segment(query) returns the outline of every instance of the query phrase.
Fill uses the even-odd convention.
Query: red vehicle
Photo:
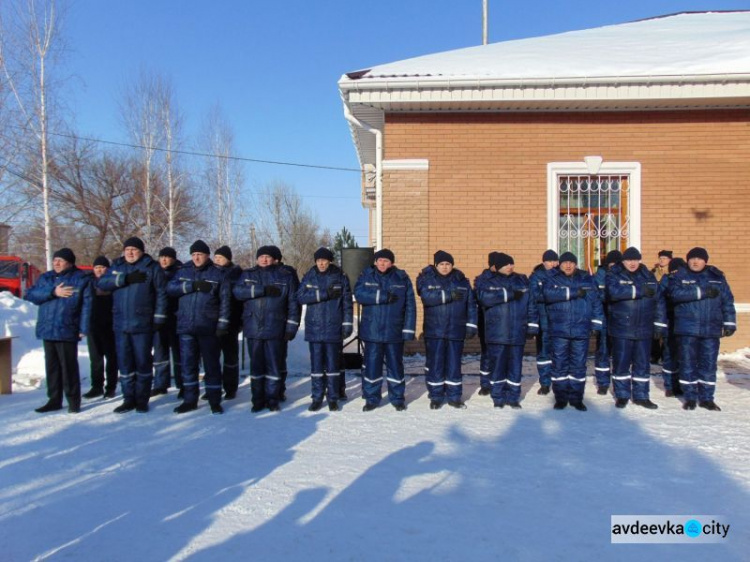
[[[9,291],[14,295],[20,298],[24,296],[26,292],[38,279],[40,272],[38,268],[16,256],[0,256],[0,291]]]

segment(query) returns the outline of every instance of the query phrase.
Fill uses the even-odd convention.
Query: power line
[[[127,143],[79,136],[62,133],[48,132],[48,135],[72,139],[84,140],[90,142],[130,148],[152,150],[161,152],[203,157],[218,158],[235,161],[265,164],[329,170],[362,173],[362,170],[358,168],[351,168],[281,161],[257,159],[245,157],[229,155],[223,155],[175,149],[167,149],[159,147],[152,147],[131,143]],[[26,131],[28,130],[22,127],[15,127]]]

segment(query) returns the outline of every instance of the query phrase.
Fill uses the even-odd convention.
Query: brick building
[[[684,14],[538,38],[492,44],[411,59],[346,74],[339,82],[346,115],[363,170],[363,204],[369,209],[372,246],[391,248],[413,279],[439,248],[453,253],[457,266],[472,278],[481,272],[492,249],[514,255],[517,271],[530,273],[547,247],[577,253],[580,266],[595,269],[608,250],[635,245],[641,249],[646,265],[655,263],[659,249],[671,249],[681,257],[694,245],[708,248],[711,263],[724,270],[735,293],[739,333],[721,343],[724,351],[750,345],[750,59],[750,11]]]

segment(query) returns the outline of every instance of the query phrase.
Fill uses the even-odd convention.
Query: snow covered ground
[[[523,411],[495,410],[488,399],[477,395],[477,376],[466,377],[467,410],[429,410],[422,376],[407,377],[408,411],[398,414],[385,401],[380,409],[364,414],[356,371],[347,375],[349,399],[339,413],[307,412],[309,388],[303,343],[296,339],[292,348],[290,396],[281,413],[250,414],[248,381],[243,382],[237,400],[225,403],[225,416],[211,416],[205,402],[197,412],[180,416],[171,413],[177,403],[174,392],[153,400],[150,414],[117,416],[111,412],[118,400],[87,401],[80,415],[33,413],[47,399],[43,389],[34,385],[44,375],[38,364],[39,346],[26,336],[21,304],[0,296],[0,316],[25,352],[14,360],[19,372],[13,395],[0,396],[0,561],[47,560],[159,561],[164,560],[584,560],[597,558],[611,560],[747,560],[750,547],[750,452],[746,423],[750,402],[750,349],[723,357],[717,400],[724,412],[684,412],[676,399],[664,399],[660,381],[651,396],[661,406],[655,413],[631,406],[616,411],[611,398],[587,394],[588,412],[552,411],[552,398],[536,396],[533,360],[525,363]],[[706,545],[611,545],[610,516],[614,514],[722,514],[732,526],[726,543]],[[408,362],[408,372],[421,375],[423,360],[415,357]],[[477,359],[466,357],[465,373],[478,373]]]

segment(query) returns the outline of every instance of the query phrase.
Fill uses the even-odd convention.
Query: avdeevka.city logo
[[[731,526],[726,517],[717,515],[612,515],[611,520],[611,543],[718,543],[725,542],[728,538]]]

